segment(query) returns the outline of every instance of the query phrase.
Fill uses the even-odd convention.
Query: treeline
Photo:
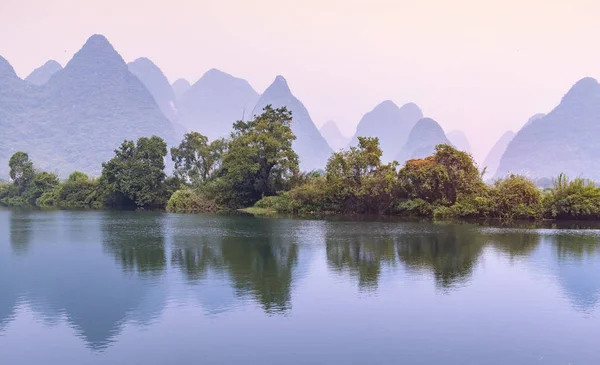
[[[600,219],[600,189],[591,182],[581,179],[570,180],[560,175],[550,188],[542,190],[525,177],[513,175],[489,185],[484,183],[482,176],[471,156],[448,145],[439,145],[432,156],[407,161],[401,168],[397,162],[384,164],[381,160],[382,152],[377,138],[359,138],[358,146],[332,154],[323,172],[300,173],[298,158],[292,147],[295,137],[291,129],[292,115],[285,107],[277,109],[268,106],[254,120],[235,122],[230,138],[212,141],[198,132],[187,133],[179,146],[171,148],[170,152],[174,167],[173,176],[165,174],[165,159],[169,152],[166,143],[160,137],[140,138],[137,142],[125,141],[115,152],[115,156],[103,165],[101,176],[96,179],[77,171],[61,182],[56,174],[37,171],[26,153],[18,152],[9,161],[11,183],[0,185],[0,202],[6,205],[69,208],[166,209],[173,212],[212,212],[251,207],[290,214],[370,214],[449,218],[496,218],[508,220],[519,219]]]

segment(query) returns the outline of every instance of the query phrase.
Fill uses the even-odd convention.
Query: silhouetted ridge
[[[489,152],[485,159],[482,167],[486,169],[486,172],[484,176],[486,180],[491,178],[495,175],[499,165],[501,159],[508,145],[515,135],[515,133],[511,131],[506,131],[494,145]]]
[[[0,56],[0,80],[6,78],[13,78],[18,77],[14,70],[12,66],[4,57]]]
[[[435,147],[439,144],[447,144],[452,145],[450,141],[449,141],[440,125],[434,120],[430,118],[422,118],[414,126],[409,135],[406,143],[398,155],[397,161],[402,165],[409,159],[424,158],[430,155],[435,151]]]
[[[172,88],[175,95],[176,99],[180,99],[191,87],[191,84],[185,79],[178,79],[172,84]]]
[[[406,142],[409,133],[417,121],[423,117],[421,109],[415,103],[408,103],[399,108],[393,101],[387,100],[377,105],[374,109],[364,115],[361,119],[357,126],[357,130],[350,143],[351,146],[358,144],[358,136],[367,137],[378,137],[383,153],[382,159],[386,162],[394,160],[397,156],[402,147]]]
[[[62,67],[57,61],[53,60],[49,60],[41,66],[32,71],[26,78],[25,80],[31,84],[40,86],[48,82],[49,80],[54,74],[62,69]]]

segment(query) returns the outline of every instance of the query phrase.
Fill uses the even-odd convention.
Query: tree
[[[457,202],[460,198],[474,194],[481,190],[484,185],[479,172],[471,156],[465,152],[459,151],[448,145],[443,144],[436,146],[434,155],[421,159],[408,160],[398,174],[399,182],[409,199],[421,199],[429,203],[450,206]]]
[[[9,164],[10,172],[9,174],[15,185],[18,187],[19,193],[23,193],[29,186],[35,177],[35,173],[34,169],[33,164],[29,159],[29,155],[24,152],[17,152],[10,157]]]
[[[166,203],[163,192],[166,175],[164,171],[165,167],[164,159],[167,154],[167,145],[160,137],[154,136],[150,138],[142,137],[136,143],[125,140],[120,147],[115,150],[115,156],[109,161],[102,164],[103,168],[101,178],[101,184],[111,196],[109,200],[110,205],[144,207],[156,207]]]
[[[175,164],[175,174],[184,181],[194,186],[199,186],[213,178],[216,172],[220,169],[222,157],[227,145],[224,139],[218,139],[210,143],[207,137],[197,132],[186,133],[183,140],[178,147],[171,148],[171,153],[172,159]]]
[[[238,121],[233,125],[234,130],[227,151],[223,157],[223,168],[221,180],[216,183],[217,189],[220,193],[220,201],[231,207],[248,206],[253,204],[264,196],[272,196],[288,187],[290,179],[299,173],[298,155],[293,150],[292,143],[296,138],[291,129],[292,114],[286,107],[274,109],[268,104],[261,115],[256,116],[254,120],[246,122]]]

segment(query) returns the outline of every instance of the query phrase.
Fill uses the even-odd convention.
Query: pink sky
[[[482,159],[499,136],[508,129],[517,130],[532,114],[550,111],[573,83],[585,76],[600,78],[600,0],[512,0],[496,1],[474,0],[370,0],[303,0],[203,1],[179,0],[163,1],[141,0],[0,0],[0,54],[8,59],[22,78],[50,58],[64,65],[92,33],[104,33],[127,62],[142,56],[152,59],[172,81],[181,77],[193,82],[209,69],[214,67],[248,80],[258,92],[262,92],[278,73],[284,75],[296,96],[304,102],[318,127],[329,119],[335,120],[346,134],[352,134],[361,116],[383,100],[390,99],[397,103],[416,102],[426,115],[438,121],[446,131],[461,129],[467,134],[478,160]]]

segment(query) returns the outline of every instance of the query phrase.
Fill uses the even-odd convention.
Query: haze
[[[262,92],[278,74],[284,75],[296,96],[304,102],[318,127],[331,118],[338,123],[345,134],[351,135],[361,116],[383,100],[391,99],[399,105],[412,101],[422,108],[425,115],[438,121],[446,131],[461,129],[467,134],[477,160],[481,161],[498,137],[507,130],[517,130],[535,113],[550,111],[576,81],[586,76],[600,78],[600,49],[597,38],[600,27],[600,2],[591,0],[557,1],[548,0],[506,1],[498,2],[461,0],[383,1],[329,0],[275,1],[269,0],[241,1],[152,1],[0,0],[0,52],[23,78],[50,58],[64,65],[93,33],[103,33],[127,61],[144,56],[154,61],[172,81],[182,77],[194,82],[207,70],[214,67],[248,80],[257,91]]]

